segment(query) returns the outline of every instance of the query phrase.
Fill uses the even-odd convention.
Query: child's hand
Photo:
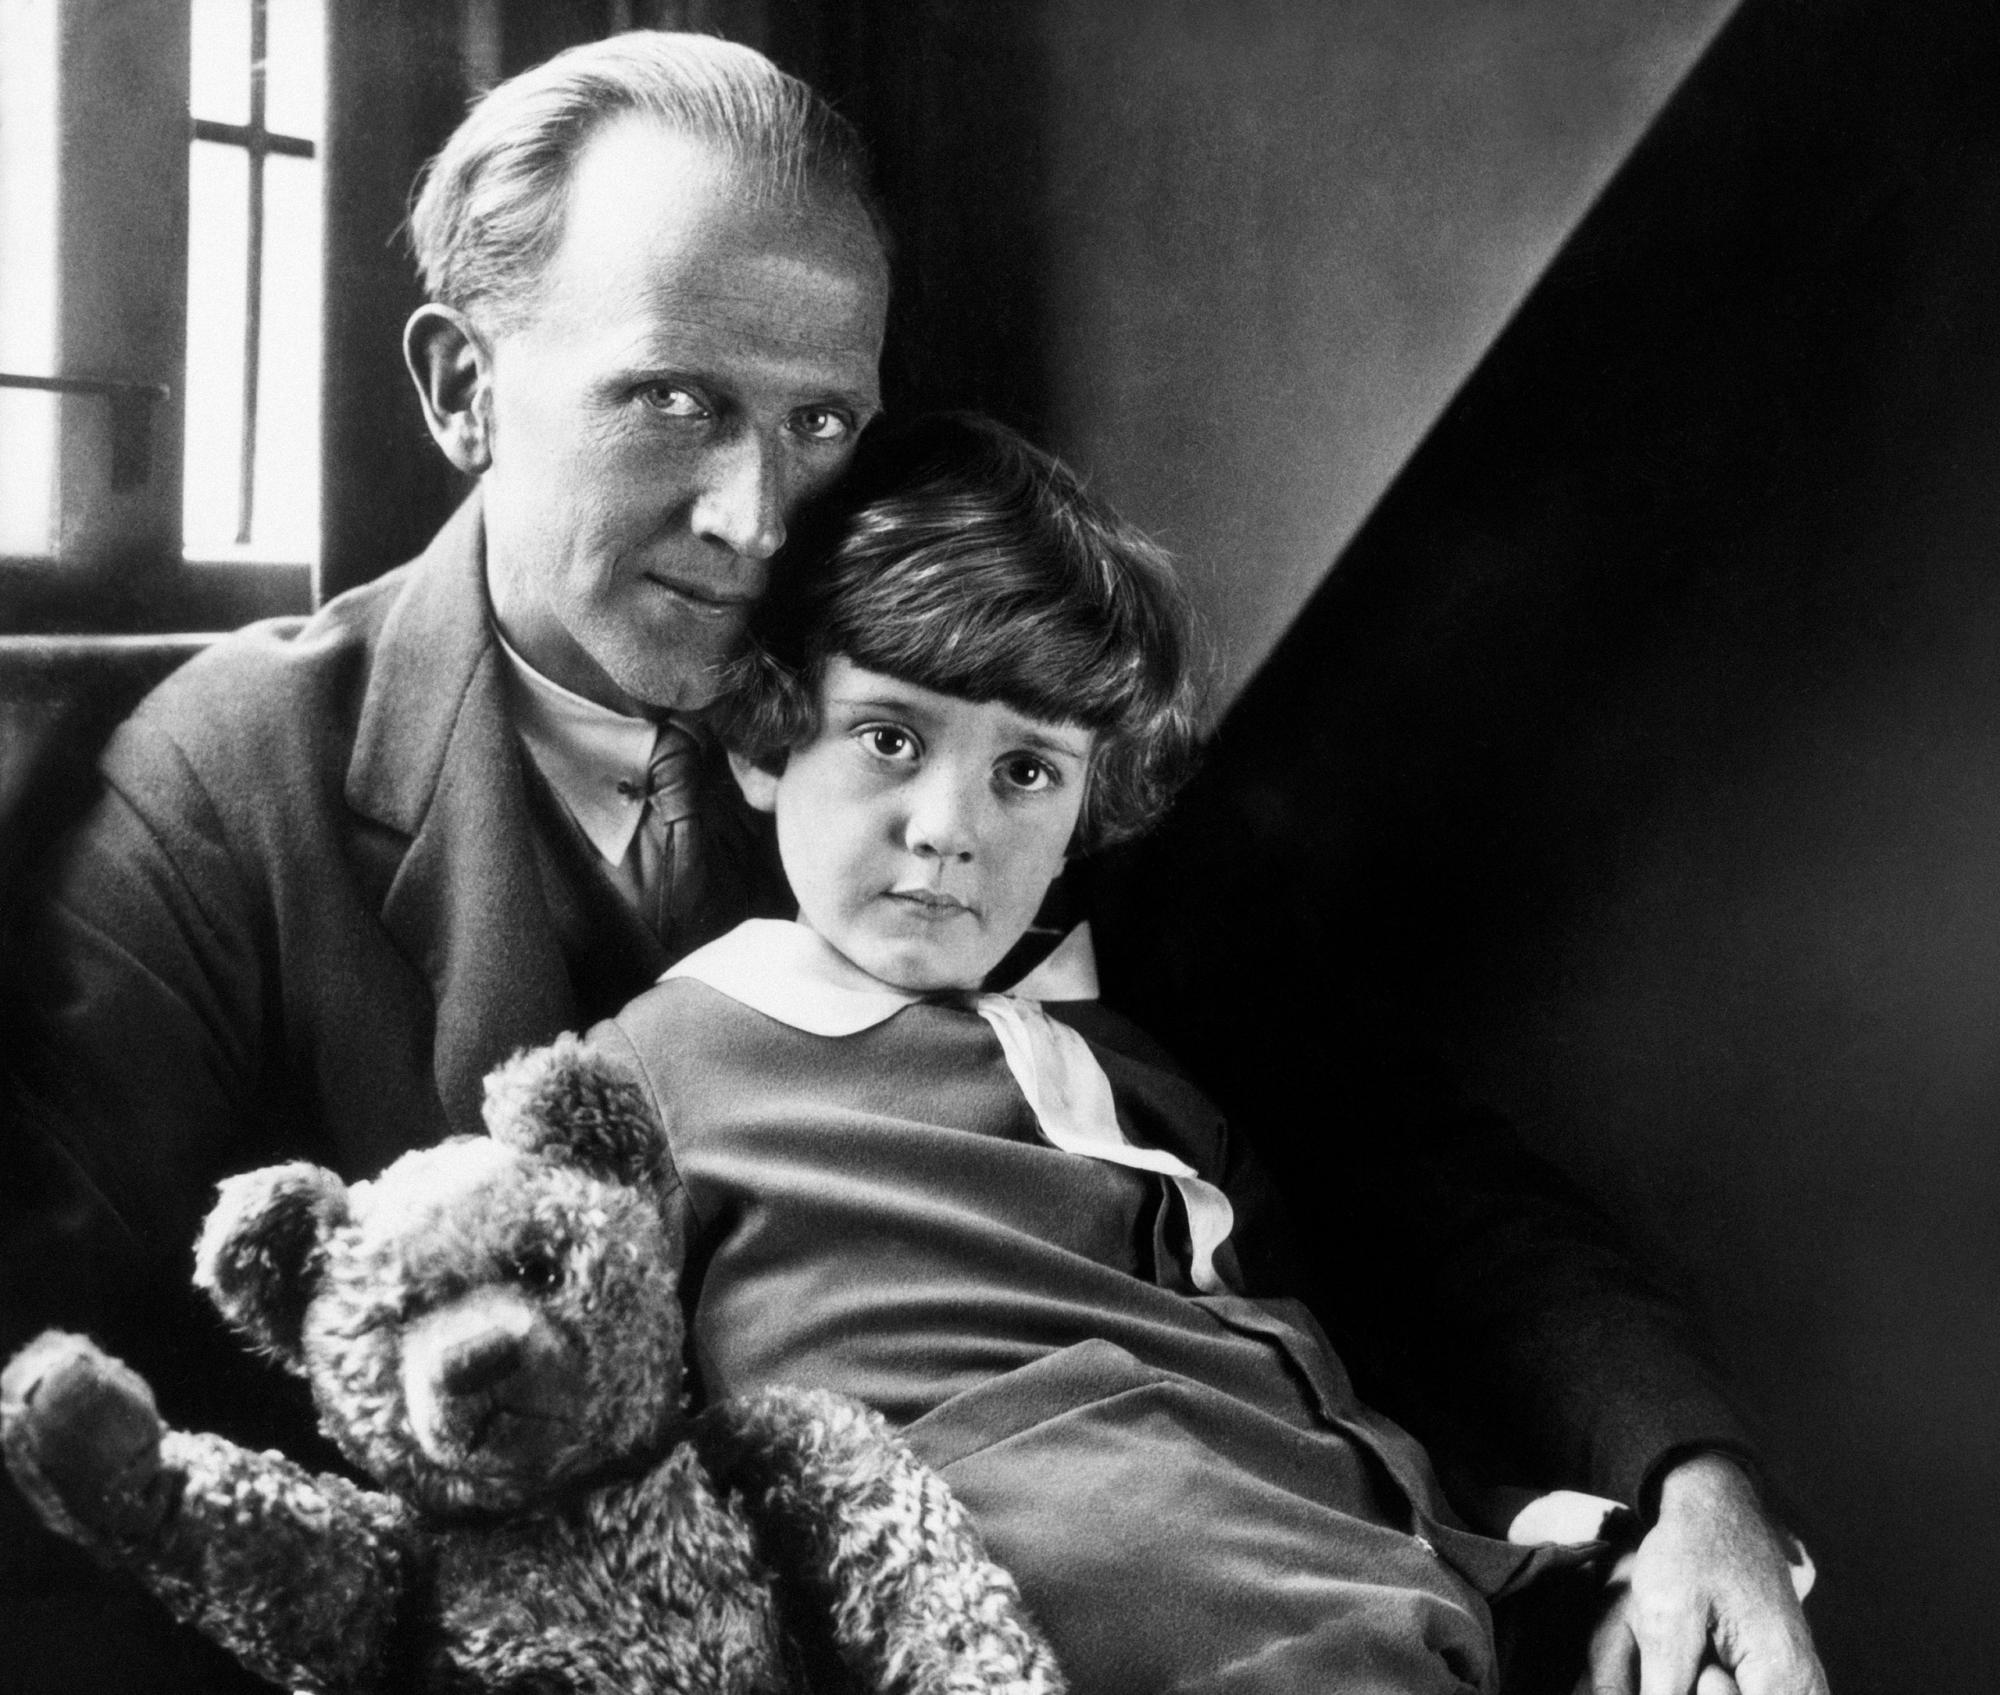
[[[0,1377],[0,1443],[16,1483],[53,1530],[88,1544],[144,1531],[158,1510],[147,1489],[158,1474],[162,1427],[151,1392],[144,1380],[83,1337],[49,1330],[17,1354]]]

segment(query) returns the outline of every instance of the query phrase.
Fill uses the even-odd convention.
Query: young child
[[[698,1390],[719,1397],[778,1381],[835,1387],[880,1407],[951,1481],[1024,1591],[1078,1691],[1483,1690],[1495,1677],[1487,1598],[1522,1581],[1541,1556],[1468,1533],[1448,1513],[1417,1443],[1360,1404],[1311,1316],[1268,1290],[1254,1182],[1214,1108],[1133,1029],[1096,1004],[1086,939],[1073,937],[1006,994],[986,987],[1029,929],[1065,858],[1144,828],[1186,767],[1192,720],[1187,612],[1163,556],[1027,443],[991,424],[945,418],[871,444],[786,599],[772,607],[740,693],[718,720],[744,795],[774,818],[798,921],[753,920],[690,956],[594,1035],[644,1077],[667,1128],[688,1247],[684,1287]]]

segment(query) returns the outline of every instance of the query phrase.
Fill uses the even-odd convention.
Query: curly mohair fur
[[[867,1408],[829,1393],[775,1388],[689,1416],[683,1405],[677,1255],[660,1202],[663,1137],[639,1089],[568,1037],[500,1068],[487,1089],[488,1137],[465,1137],[406,1155],[375,1180],[351,1186],[308,1164],[274,1167],[225,1182],[197,1253],[197,1278],[234,1328],[311,1384],[323,1429],[378,1488],[162,1425],[145,1382],[83,1338],[48,1332],[0,1375],[0,1442],[15,1478],[49,1526],[136,1575],[175,1611],[275,1683],[330,1692],[385,1690],[664,1692],[898,1691],[913,1695],[1042,1695],[1062,1688],[1051,1657],[949,1491]]]

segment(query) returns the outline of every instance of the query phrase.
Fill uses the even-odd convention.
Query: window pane
[[[250,0],[194,0],[191,9],[190,111],[194,117],[237,124],[248,123],[251,50]]]
[[[320,167],[318,161],[273,155],[266,163],[265,252],[253,535],[250,551],[259,561],[312,563],[318,555],[320,370],[321,242]]]
[[[50,523],[54,492],[54,446],[60,397],[52,393],[0,388],[0,558],[49,558],[54,552]]]
[[[318,141],[323,133],[325,12],[321,0],[268,0],[267,27],[266,128],[278,133]]]
[[[191,558],[223,557],[234,551],[238,527],[247,240],[248,157],[241,148],[197,141],[190,148],[188,322],[184,520],[185,550]]]
[[[0,203],[0,371],[31,375],[54,374],[56,323],[56,121],[57,7],[0,0]],[[0,556],[50,555],[58,398],[50,393],[0,389]]]

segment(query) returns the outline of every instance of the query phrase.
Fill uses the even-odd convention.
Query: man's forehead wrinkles
[[[646,317],[661,326],[681,325],[723,333],[806,343],[841,343],[873,334],[877,317],[862,292],[829,279],[822,286],[764,287],[753,279],[690,288],[679,278],[641,290],[635,303]]]
[[[602,241],[566,240],[549,272],[549,304],[586,305],[598,317],[606,310],[669,318],[705,316],[753,325],[767,322],[806,326],[808,333],[867,333],[877,327],[886,307],[887,273],[843,262],[835,255],[777,250],[709,252],[690,242],[623,244],[608,238]]]
[[[631,337],[632,346],[657,351],[698,344],[718,352],[736,351],[751,359],[766,351],[779,350],[835,359],[862,358],[873,361],[874,343],[863,334],[853,332],[835,340],[792,315],[773,313],[768,302],[752,294],[738,297],[708,297],[713,310],[696,309],[674,313],[657,312]]]

